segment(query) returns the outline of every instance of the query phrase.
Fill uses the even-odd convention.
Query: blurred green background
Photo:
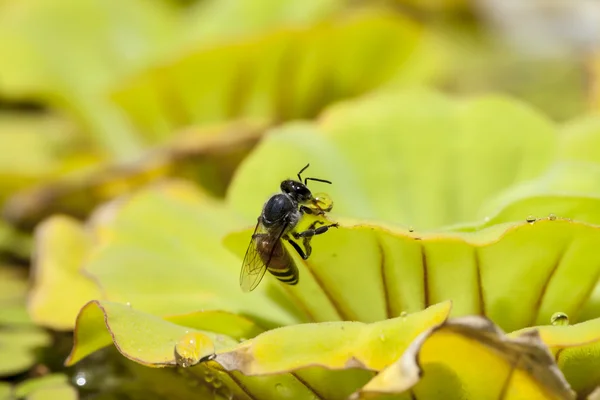
[[[325,108],[335,103],[382,91],[427,88],[462,97],[491,93],[507,94],[532,105],[559,125],[600,110],[600,4],[592,1],[414,0],[51,0],[0,0],[0,263],[4,265],[3,282],[7,306],[0,324],[29,323],[23,308],[28,270],[32,257],[32,229],[47,216],[61,212],[84,220],[97,205],[149,183],[171,175],[191,179],[216,197],[223,197],[236,169],[269,129],[294,120],[316,120]],[[62,368],[60,359],[70,346],[70,337],[56,334],[54,351],[24,363],[25,367],[6,373],[8,381],[15,383]],[[31,346],[43,344],[49,339],[32,335]]]
[[[466,1],[353,0],[155,1],[3,0],[0,6],[0,193],[6,222],[29,230],[43,217],[57,211],[84,217],[95,204],[157,177],[174,174],[190,177],[221,196],[237,164],[267,128],[292,119],[314,119],[327,105],[376,90],[428,86],[453,94],[507,93],[530,103],[558,122],[597,108],[596,60],[593,47],[598,38],[598,10],[583,1],[559,2],[534,1],[519,6],[496,0]]]

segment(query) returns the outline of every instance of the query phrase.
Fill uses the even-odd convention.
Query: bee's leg
[[[318,209],[314,209],[303,205],[301,205],[299,211],[304,214],[324,215],[326,213],[323,211]]]
[[[305,231],[299,232],[293,232],[292,234],[295,239],[303,238],[303,244],[305,248],[306,252],[306,259],[311,255],[312,249],[310,243],[313,236],[322,234],[326,232],[333,227],[338,227],[337,223],[332,224],[323,226],[316,228],[319,223],[321,225],[325,223],[317,220],[312,223]]]
[[[335,223],[315,228],[319,224],[324,224],[324,221],[317,220],[312,223],[307,229],[301,232],[292,232],[292,234],[295,239],[304,238],[310,238],[316,235],[322,234],[326,232],[331,228],[335,227],[337,228],[340,224]]]
[[[302,259],[306,260],[310,254],[306,254],[297,243],[288,237],[283,238],[290,243],[302,258]]]

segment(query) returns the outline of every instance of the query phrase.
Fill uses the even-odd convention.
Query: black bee
[[[299,180],[285,180],[280,184],[281,193],[276,194],[269,198],[264,205],[243,261],[240,277],[240,286],[244,292],[252,291],[260,282],[267,270],[278,279],[286,284],[293,285],[298,284],[299,276],[297,267],[283,244],[282,240],[289,242],[302,258],[306,260],[310,256],[312,249],[310,243],[313,236],[325,233],[329,228],[338,227],[337,223],[321,226],[325,223],[318,220],[314,222],[305,231],[299,232],[293,231],[304,214],[323,215],[332,209],[333,204],[325,195],[314,197],[306,185],[308,180],[331,184],[330,181],[314,178],[305,178],[303,184],[301,174],[309,167],[308,163],[297,175]],[[295,240],[302,239],[304,251]]]

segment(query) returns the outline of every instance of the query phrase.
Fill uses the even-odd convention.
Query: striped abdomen
[[[268,271],[280,281],[290,285],[294,285],[298,283],[299,275],[298,270],[291,256],[285,248],[281,240],[278,240],[272,249],[272,242],[265,240],[259,240],[257,244],[257,249],[263,262],[267,267]]]

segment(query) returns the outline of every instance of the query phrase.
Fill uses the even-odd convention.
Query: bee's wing
[[[256,247],[256,241],[255,237],[257,233],[261,234],[264,229],[262,228],[261,217],[259,219],[252,236],[242,264],[242,268],[240,274],[240,286],[244,292],[250,292],[260,283],[267,269]]]

